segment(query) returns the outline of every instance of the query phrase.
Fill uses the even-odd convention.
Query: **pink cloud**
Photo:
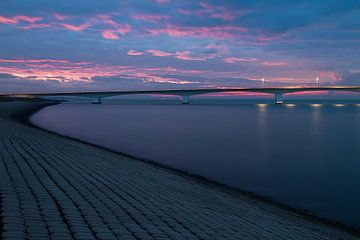
[[[181,84],[198,83],[196,82],[192,82],[185,80],[180,79],[172,77],[164,77],[150,74],[146,73],[136,73],[128,77],[133,78],[135,77],[142,80],[144,82],[149,82],[166,83]]]
[[[282,36],[280,33],[279,35],[267,36],[263,35],[261,36],[257,36],[257,40],[261,42],[267,42],[276,40],[282,37]]]
[[[263,65],[272,66],[283,66],[288,64],[285,62],[271,61],[267,61],[262,63]]]
[[[0,23],[5,24],[17,24],[18,20],[17,22],[16,20],[12,18],[8,18],[1,15],[0,16]]]
[[[177,11],[181,14],[188,15],[195,15],[202,18],[216,18],[221,19],[226,21],[233,20],[236,16],[240,14],[232,11],[223,7],[214,6],[204,2],[200,2],[201,9],[197,10],[194,10],[180,9]]]
[[[103,21],[101,22],[103,22],[110,25],[111,26],[115,28],[119,27],[118,26],[118,23],[111,19],[111,17],[106,15],[98,15],[97,17]]]
[[[70,61],[66,60],[62,60],[48,59],[0,59],[0,63],[42,63],[46,62],[51,63],[67,63]]]
[[[7,24],[17,24],[21,21],[29,23],[35,23],[41,20],[43,19],[39,17],[33,17],[21,15],[19,15],[12,17],[8,18],[1,15],[0,16],[0,23]]]
[[[247,29],[241,27],[226,25],[222,26],[206,27],[187,27],[175,25],[171,25],[167,24],[165,28],[158,28],[146,29],[151,35],[155,35],[164,34],[174,37],[200,37],[219,38],[223,39],[224,38],[230,38],[239,37],[242,33],[247,31]]]
[[[24,21],[30,23],[34,23],[39,21],[43,19],[41,17],[37,17],[23,16],[15,16],[14,19],[18,21]]]
[[[223,61],[227,63],[245,62],[254,62],[258,60],[257,58],[249,57],[244,57],[240,58],[236,57],[227,57],[229,58],[224,58]]]
[[[144,51],[149,53],[153,56],[160,57],[165,57],[172,56],[177,59],[193,61],[204,61],[210,59],[214,57],[214,54],[207,54],[209,55],[201,54],[196,54],[189,51],[177,51],[176,53],[172,53],[159,50],[150,50],[152,49]]]
[[[172,56],[173,54],[168,52],[157,50],[147,50],[145,51],[153,55],[154,56],[161,57]]]
[[[235,18],[235,14],[229,11],[225,11],[220,13],[214,13],[210,15],[214,18],[217,18],[229,21],[234,19]]]
[[[105,15],[98,15],[98,19],[99,17],[102,21],[103,22],[109,25],[115,29],[113,30],[122,35],[124,35],[132,31],[132,29],[131,25],[127,24],[120,24],[115,21],[111,19],[111,16]]]
[[[101,32],[103,33],[102,34],[103,38],[108,39],[118,39],[119,37],[118,35],[111,30],[105,30]]]
[[[134,50],[129,50],[127,53],[128,55],[133,56],[139,56],[144,54],[144,52],[142,52]]]
[[[118,24],[116,27],[116,32],[121,33],[119,34],[124,35],[130,32],[131,32],[132,28],[129,24]]]
[[[166,15],[150,14],[139,14],[135,15],[132,15],[132,19],[139,20],[141,20],[154,23],[157,22],[166,20],[170,18],[170,17]]]
[[[254,45],[264,45],[270,43],[274,41],[276,41],[282,38],[286,35],[286,33],[270,34],[272,35],[261,33],[263,32],[257,32],[254,38],[258,42],[254,42]]]
[[[65,28],[72,31],[81,31],[88,28],[91,24],[87,22],[88,23],[84,23],[79,25],[65,24],[65,23],[61,25]]]
[[[58,20],[63,21],[68,18],[70,17],[63,15],[62,14],[54,13],[53,16]]]
[[[22,26],[19,28],[27,30],[29,29],[42,28],[46,28],[51,26],[49,24],[45,24],[33,23],[34,24],[29,24],[25,26]]]
[[[126,78],[135,80],[139,80],[143,82],[152,82],[165,83],[182,84],[195,83],[187,80],[173,77],[163,77],[164,74],[170,74],[183,73],[189,75],[200,73],[200,71],[190,70],[183,70],[170,67],[163,67],[153,68],[116,65],[104,65],[93,62],[74,62],[67,60],[37,59],[1,59],[0,64],[0,72],[11,74],[17,77],[23,77],[32,80],[56,80],[64,83],[81,82],[91,82],[93,77],[104,76],[118,76],[122,78]],[[13,64],[10,66],[2,66],[2,63],[9,63],[9,62]]]
[[[183,60],[198,61],[205,61],[209,58],[202,56],[197,56],[193,55],[190,51],[184,51],[182,52],[176,52],[175,58]]]

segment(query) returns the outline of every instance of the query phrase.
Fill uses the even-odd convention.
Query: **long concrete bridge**
[[[337,91],[360,92],[360,86],[319,86],[315,87],[276,87],[254,88],[217,88],[205,89],[171,90],[155,90],[133,91],[115,91],[71,92],[40,93],[4,94],[0,94],[0,96],[15,97],[23,96],[24,97],[35,97],[58,96],[72,96],[94,98],[93,104],[100,104],[102,98],[115,96],[122,95],[145,94],[177,95],[182,97],[182,104],[190,104],[190,96],[204,94],[216,93],[233,92],[245,92],[266,93],[274,95],[274,102],[277,104],[283,104],[283,95],[289,93],[301,92],[322,91]]]

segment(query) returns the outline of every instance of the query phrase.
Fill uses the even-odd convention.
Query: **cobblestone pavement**
[[[255,200],[229,190],[186,176],[85,144],[20,124],[6,117],[12,109],[24,107],[25,103],[0,103],[0,154],[0,179],[2,234],[3,239],[360,239],[339,229],[306,219],[296,214],[266,203]]]

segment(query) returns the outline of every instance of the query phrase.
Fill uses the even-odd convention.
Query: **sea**
[[[268,198],[291,207],[303,210],[315,215],[360,229],[360,100],[292,100],[278,106],[265,99],[193,99],[189,105],[181,105],[177,99],[162,98],[158,100],[146,100],[109,100],[97,105],[82,101],[71,101],[44,108],[31,117],[32,123],[45,129],[144,159],[156,162],[169,167],[182,170],[235,188]]]

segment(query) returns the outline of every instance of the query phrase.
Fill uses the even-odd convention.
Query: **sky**
[[[224,87],[262,87],[262,79],[265,79],[265,86],[310,86],[315,84],[315,78],[319,78],[320,85],[360,85],[360,1],[356,0],[260,0],[256,1],[248,0],[105,0],[0,0],[0,92],[29,92],[115,90],[182,89]]]

